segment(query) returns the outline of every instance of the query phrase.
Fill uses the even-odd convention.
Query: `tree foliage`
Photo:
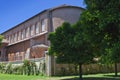
[[[106,1],[100,0],[84,0],[86,4],[86,11],[83,12],[80,18],[81,23],[83,28],[84,28],[84,32],[85,32],[88,38],[89,39],[90,39],[93,45],[96,49],[99,48],[98,52],[103,53],[106,55],[108,53],[114,56],[109,56],[112,57],[114,58],[110,58],[113,62],[117,62],[116,61],[115,55],[117,54],[116,50],[113,49],[116,49],[116,45],[120,43],[119,41],[120,39],[120,22],[119,24],[120,20],[120,0],[104,0]],[[101,51],[103,52],[100,52]]]
[[[3,38],[2,34],[1,36],[0,34],[0,45],[1,45]]]
[[[104,62],[116,63],[120,62],[120,52],[119,54],[120,50],[119,46],[120,44],[120,11],[119,13],[120,9],[120,0],[103,0],[105,1],[101,0],[84,0],[86,4],[86,8],[87,8],[85,12],[82,14],[81,18],[81,22],[85,30],[84,30],[89,38],[93,44],[94,46],[99,48],[98,52],[100,52],[101,58],[102,58]]]
[[[4,37],[0,35],[0,45],[1,43],[3,38]]]
[[[54,55],[57,56],[57,62],[62,63],[70,63],[79,65],[80,79],[82,80],[82,68],[81,66],[86,63],[89,63],[93,61],[94,54],[92,53],[92,49],[91,44],[84,35],[82,28],[80,27],[81,25],[79,22],[73,25],[69,25],[71,24],[64,22],[66,23],[64,23],[59,27],[55,30],[55,32],[50,33],[48,39],[50,40],[51,44],[49,49],[49,53],[50,55]]]
[[[62,26],[59,27],[55,30],[56,31],[49,34],[49,39],[48,37],[49,41],[50,39],[51,45],[49,49],[49,54],[56,55],[57,57],[57,61],[59,62],[66,63],[81,64],[87,63],[91,61],[92,61],[93,57],[92,53],[91,52],[90,43],[86,41],[81,31],[83,30],[81,28],[80,30],[80,25],[81,24],[77,23],[73,25],[68,24],[70,23],[63,23]]]
[[[50,54],[56,55],[58,58],[58,62],[60,59],[60,62],[67,62],[76,64],[78,63],[82,64],[90,61],[94,58],[92,57],[99,57],[104,58],[104,63],[105,62],[106,62],[105,60],[109,60],[110,62],[117,63],[120,61],[120,52],[120,35],[120,0],[84,0],[84,1],[86,5],[86,9],[81,15],[79,20],[75,25],[71,25],[67,23],[65,23],[60,27],[57,28],[55,32],[53,32],[50,34],[48,39],[50,40],[51,44],[50,48],[49,49]]]

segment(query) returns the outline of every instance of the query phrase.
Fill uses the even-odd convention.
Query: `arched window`
[[[21,34],[21,41],[24,37],[24,33],[22,29]]]
[[[33,24],[30,28],[30,36],[33,36],[34,34],[34,26]]]
[[[27,39],[29,37],[30,29],[29,31],[30,27],[27,27],[25,30],[26,33],[25,36]]]
[[[43,33],[45,30],[45,23],[44,18],[41,22],[41,29]]]
[[[38,34],[39,32],[39,23],[40,22],[36,23],[35,28],[35,34]]]

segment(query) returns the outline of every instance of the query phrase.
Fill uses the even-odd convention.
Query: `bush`
[[[15,74],[22,75],[23,73],[23,65],[17,65],[15,66],[14,64],[13,70],[13,74]]]
[[[46,66],[45,65],[45,61],[41,62],[40,61],[39,67],[39,71],[41,75],[44,75],[45,74],[45,70]]]
[[[39,71],[35,62],[31,62],[27,60],[25,60],[23,61],[24,65],[23,63],[24,74],[27,75],[38,75],[39,73]]]
[[[2,63],[0,63],[0,73],[5,73],[5,70],[6,64]]]
[[[39,73],[39,71],[35,62],[31,62],[31,71],[32,75],[38,75]]]
[[[31,71],[31,67],[30,69],[31,65],[30,67],[30,61],[26,60],[24,60],[23,63],[24,74],[26,75],[30,75]]]
[[[13,69],[12,68],[12,64],[10,63],[8,64],[7,64],[5,69],[5,73],[10,74],[12,74]]]
[[[35,62],[30,62],[29,60],[25,60],[24,59],[23,64],[20,65],[16,65],[9,63],[8,64],[0,63],[0,73],[14,74],[19,75],[39,75],[40,72],[43,74],[45,73],[45,63],[42,63],[42,65],[40,71],[36,64]]]

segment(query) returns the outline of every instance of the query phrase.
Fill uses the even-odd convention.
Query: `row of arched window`
[[[44,20],[41,20],[41,22],[37,22],[37,23],[31,26],[17,32],[12,34],[13,35],[9,35],[5,38],[9,41],[10,45],[11,43],[15,43],[16,42],[30,37],[43,32],[46,31],[46,27],[45,22]]]

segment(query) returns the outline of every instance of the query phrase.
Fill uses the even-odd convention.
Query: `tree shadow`
[[[120,80],[120,78],[110,78],[108,77],[106,78],[102,77],[104,78],[94,77],[90,77],[88,78],[83,78],[83,80]],[[77,77],[73,78],[65,79],[60,79],[63,80],[79,80],[79,78]]]
[[[109,77],[120,78],[120,75],[117,76],[113,75],[105,75],[103,76]]]

